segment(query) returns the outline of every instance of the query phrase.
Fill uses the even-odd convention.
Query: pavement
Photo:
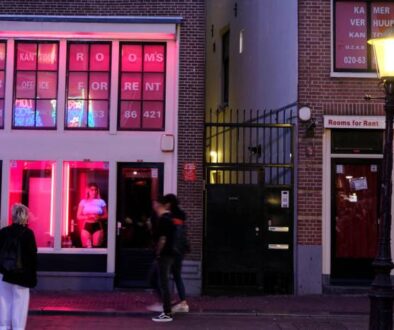
[[[188,298],[191,315],[217,315],[272,316],[338,317],[343,316],[355,317],[360,316],[368,316],[369,310],[369,300],[367,295],[319,295],[291,296],[280,295],[276,296],[200,296]],[[149,291],[125,291],[127,290],[109,292],[65,291],[56,292],[52,291],[38,291],[32,290],[31,294],[29,315],[40,315],[113,316],[125,316],[152,315],[145,307],[156,302],[155,296]]]

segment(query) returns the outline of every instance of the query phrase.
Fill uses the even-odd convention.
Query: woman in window
[[[88,185],[87,198],[81,200],[78,207],[77,216],[78,221],[82,224],[81,231],[81,238],[82,246],[86,248],[96,247],[100,247],[104,240],[104,232],[103,221],[107,220],[108,217],[106,204],[104,200],[100,198],[100,191],[96,183],[91,183]]]

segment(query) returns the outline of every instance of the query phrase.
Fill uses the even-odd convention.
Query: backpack
[[[2,247],[0,251],[0,269],[5,271],[9,273],[20,273],[24,271],[24,268],[22,260],[22,243],[21,237],[25,231],[24,229],[21,233],[16,236],[6,235],[6,237]]]
[[[174,240],[173,249],[175,253],[179,255],[183,255],[185,254],[190,253],[191,249],[190,248],[190,244],[187,237],[187,230],[185,224],[184,226],[184,221],[176,218],[173,219],[174,228],[175,226],[174,233]]]

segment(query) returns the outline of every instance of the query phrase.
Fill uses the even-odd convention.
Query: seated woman
[[[81,238],[82,246],[86,248],[96,247],[100,247],[104,240],[104,236],[103,221],[107,220],[108,215],[105,201],[100,198],[100,194],[98,186],[94,183],[88,184],[87,198],[81,200],[78,207],[77,216],[79,223],[82,223],[81,234]]]

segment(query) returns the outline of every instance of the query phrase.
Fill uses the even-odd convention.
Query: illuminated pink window
[[[109,126],[109,107],[111,48],[109,43],[81,43],[71,42],[69,46],[67,92],[66,121],[65,126],[69,129],[102,129],[107,130]]]
[[[118,126],[120,130],[164,130],[165,88],[165,74],[166,52],[165,44],[154,44],[144,43],[134,44],[123,43],[121,46],[121,62],[119,86],[120,95],[119,106]]]
[[[29,207],[31,214],[29,218],[29,227],[34,231],[38,247],[54,247],[54,198],[55,182],[54,178],[55,166],[55,162],[51,161],[35,161],[13,160],[10,163],[9,200],[9,209],[11,214],[11,207],[15,203],[21,203]],[[9,215],[9,224],[12,221],[10,213]]]
[[[69,161],[64,163],[64,178],[63,193],[65,197],[64,202],[64,213],[62,229],[62,248],[105,248],[107,245],[107,221],[108,209],[107,205],[108,197],[108,170],[109,166],[108,162],[93,162]]]
[[[15,77],[14,87],[15,93],[13,108],[13,128],[39,128],[56,129],[57,96],[58,76],[58,42],[34,42],[20,41],[15,44],[16,52]]]
[[[4,128],[4,107],[5,87],[5,77],[6,57],[6,42],[0,42],[0,128]]]

